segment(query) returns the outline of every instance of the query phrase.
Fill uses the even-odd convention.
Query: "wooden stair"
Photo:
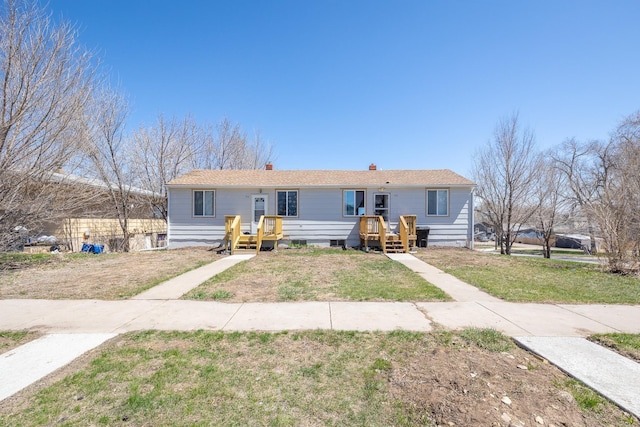
[[[398,235],[391,234],[386,236],[387,238],[385,244],[385,253],[403,253],[407,252],[404,247],[403,243]]]
[[[359,233],[361,246],[367,251],[369,247],[369,241],[376,241],[384,253],[408,253],[411,247],[415,246],[416,240],[416,215],[403,215],[399,217],[399,234],[393,233],[387,231],[388,226],[385,222],[383,216],[361,216],[359,220]]]
[[[246,235],[242,234],[244,235],[240,235],[240,238],[236,246],[235,250],[251,250],[256,251],[257,247],[258,239],[256,235]]]

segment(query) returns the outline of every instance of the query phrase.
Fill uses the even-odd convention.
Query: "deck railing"
[[[386,237],[387,231],[385,222],[382,216],[360,216],[359,232],[361,240],[364,241],[365,247],[368,248],[368,240],[378,240],[384,252],[386,253],[386,248],[384,244],[386,241]]]
[[[382,247],[383,253],[387,254],[386,239],[387,241],[386,233],[387,235],[386,224],[383,217],[384,216],[378,216],[378,226],[380,238],[380,243]]]
[[[267,216],[263,215],[260,219],[257,228],[257,232],[256,253],[259,253],[263,240],[278,240],[283,237],[282,228],[282,216]]]
[[[282,217],[280,216],[267,215],[260,218],[264,220],[263,224],[264,230],[264,236],[273,236],[282,235]]]
[[[259,254],[264,236],[265,230],[264,231],[265,216],[261,216],[257,227],[257,235],[256,250],[256,254]]]
[[[241,233],[241,218],[238,214],[234,216],[225,216],[225,237],[226,243],[228,246],[230,252],[232,255],[240,239]]]
[[[400,233],[400,238],[402,242],[405,252],[408,252],[410,247],[410,243],[415,244],[416,238],[416,222],[417,218],[416,215],[404,215],[400,217],[399,227]]]

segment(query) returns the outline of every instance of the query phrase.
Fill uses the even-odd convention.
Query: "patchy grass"
[[[102,255],[70,253],[56,254],[10,254],[11,259],[23,260],[15,268],[0,275],[0,298],[67,299],[122,299],[130,297],[173,277],[213,261],[222,257],[203,248],[187,248],[189,249],[101,254]]]
[[[303,332],[249,333],[206,331],[186,332],[146,331],[126,334],[110,341],[84,360],[56,373],[45,388],[32,387],[0,405],[0,425],[24,426],[37,425],[213,425],[326,426],[499,425],[501,413],[493,408],[503,406],[499,399],[506,395],[514,402],[508,411],[513,420],[530,420],[531,414],[544,414],[545,425],[622,425],[625,414],[605,401],[604,411],[581,410],[575,400],[560,398],[557,384],[564,385],[568,378],[552,365],[542,364],[535,370],[518,369],[530,355],[515,345],[508,354],[488,351],[475,344],[495,341],[494,332],[475,331],[470,335],[482,338],[469,340],[454,332],[428,334],[403,331],[380,333],[317,331]]]
[[[41,336],[41,333],[33,331],[0,331],[0,354],[8,351],[14,348],[24,344],[37,338]]]
[[[469,328],[463,331],[460,335],[461,337],[469,342],[474,344],[481,348],[494,352],[505,352],[513,349],[514,345],[510,339],[499,332],[493,329]]]
[[[563,389],[569,392],[575,400],[580,408],[587,413],[592,412],[600,415],[604,410],[609,410],[612,405],[612,403],[608,401],[597,393],[579,381],[569,378],[557,384],[558,388]],[[632,418],[630,424],[634,424]]]
[[[478,287],[493,295],[508,301],[519,302],[635,304],[640,304],[640,278],[606,273],[598,265],[575,262],[570,262],[528,257],[520,257],[486,254],[463,249],[441,248],[430,248],[417,254],[419,258],[466,282]]]
[[[33,254],[18,252],[0,252],[0,272],[4,272],[29,268],[46,264],[54,260],[55,255],[47,253],[41,253]]]
[[[607,334],[596,334],[589,337],[590,340],[613,350],[640,363],[640,334],[618,333],[611,333]]]
[[[336,295],[340,295],[350,300],[362,301],[377,300],[406,301],[448,300],[447,295],[441,290],[433,286],[405,266],[385,257],[363,262],[360,268],[340,270],[334,273],[340,284],[333,288]]]
[[[311,300],[330,301],[440,301],[449,299],[445,293],[427,282],[417,274],[400,264],[391,260],[380,254],[368,254],[359,251],[336,249],[306,248],[265,253],[237,265],[212,278],[182,297],[186,299],[211,300],[216,299],[216,293],[225,292],[229,302],[244,302],[307,301]]]

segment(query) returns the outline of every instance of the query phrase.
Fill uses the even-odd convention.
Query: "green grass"
[[[460,336],[468,342],[472,343],[481,348],[494,352],[505,352],[511,350],[514,346],[513,341],[499,332],[493,329],[469,328],[461,332]]]
[[[484,379],[477,383],[468,379],[470,366],[478,364],[492,370],[491,360],[501,356],[488,353],[509,349],[519,358],[525,357],[525,351],[512,347],[510,339],[490,329],[469,329],[461,332],[443,331],[424,333],[407,331],[379,332],[327,331],[322,330],[273,333],[204,331],[187,332],[145,331],[128,333],[106,344],[70,374],[36,393],[9,411],[0,411],[0,425],[22,426],[43,425],[79,426],[90,425],[231,425],[289,426],[304,425],[352,426],[436,426],[433,414],[436,409],[422,401],[434,391],[425,383],[450,390],[450,398],[460,399],[461,394],[474,401],[479,397],[494,398]],[[615,407],[576,381],[561,379],[541,385],[555,367],[542,367],[535,387],[558,388],[569,391],[585,412],[587,422],[598,418],[591,414],[615,413]],[[436,370],[454,366],[445,362],[458,357],[466,361],[460,366],[461,385],[451,381],[456,376],[446,376]],[[522,384],[513,385],[501,383],[510,394],[523,391]],[[469,392],[455,387],[473,387]],[[536,398],[537,390],[532,392],[530,398]],[[492,408],[489,401],[483,411]]]
[[[576,380],[572,379],[567,379],[563,384],[564,388],[568,389],[580,407],[582,409],[586,411],[594,411],[606,402],[603,398],[594,391]]]
[[[194,333],[144,331],[130,334],[119,344],[104,350],[84,369],[39,392],[20,413],[0,416],[0,425],[110,425],[124,423],[131,425],[244,425],[289,426],[304,424],[337,425],[397,425],[398,412],[386,404],[391,364],[387,357],[432,345],[427,334],[416,335],[409,341],[404,337],[390,334],[319,331],[271,334],[253,333],[228,333],[198,331]]]
[[[575,250],[563,249],[551,248],[551,259],[555,256],[566,256],[579,257],[589,259],[598,259],[591,255],[586,254],[582,251]],[[542,249],[530,249],[512,248],[512,254],[534,255],[538,255],[542,256]]]
[[[581,410],[598,414],[608,410],[614,405],[578,380],[572,379],[567,379],[562,382],[555,385],[559,388],[566,390],[571,394]],[[631,424],[633,424],[633,420],[631,418]]]
[[[363,301],[427,301],[448,300],[449,296],[406,267],[379,254],[367,254],[361,251],[307,247],[303,249],[288,250],[256,257],[236,265],[215,276],[188,293],[183,298],[187,299],[208,300],[220,299],[215,294],[225,291],[233,302],[248,301],[331,301],[340,300]]]
[[[501,259],[499,263],[489,262],[485,265],[463,266],[448,266],[445,271],[502,299],[515,302],[548,302],[581,303],[640,304],[640,278],[619,275],[603,272],[599,266],[585,263],[569,262],[535,258],[512,257],[492,255]]]
[[[348,270],[338,270],[334,274],[340,285],[333,286],[333,291],[338,295],[354,301],[387,300],[396,301],[424,301],[445,300],[449,299],[445,292],[422,279],[419,275],[403,265],[385,257],[364,262],[360,269]]]
[[[38,253],[32,254],[20,252],[0,252],[0,271],[8,269],[24,268],[39,265],[45,264],[51,260],[54,255],[47,253]]]

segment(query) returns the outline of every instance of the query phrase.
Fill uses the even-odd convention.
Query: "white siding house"
[[[388,222],[390,231],[397,230],[400,215],[416,215],[418,228],[430,227],[428,245],[471,246],[473,241],[473,182],[449,170],[377,170],[374,164],[366,171],[334,171],[328,170],[300,171],[278,171],[268,165],[266,170],[195,170],[168,183],[168,244],[170,248],[200,245],[211,245],[222,240],[225,234],[225,215],[241,215],[243,233],[253,233],[255,225],[261,214],[282,216],[285,240],[301,240],[313,245],[326,246],[338,242],[351,246],[359,245],[359,215],[383,215]]]

